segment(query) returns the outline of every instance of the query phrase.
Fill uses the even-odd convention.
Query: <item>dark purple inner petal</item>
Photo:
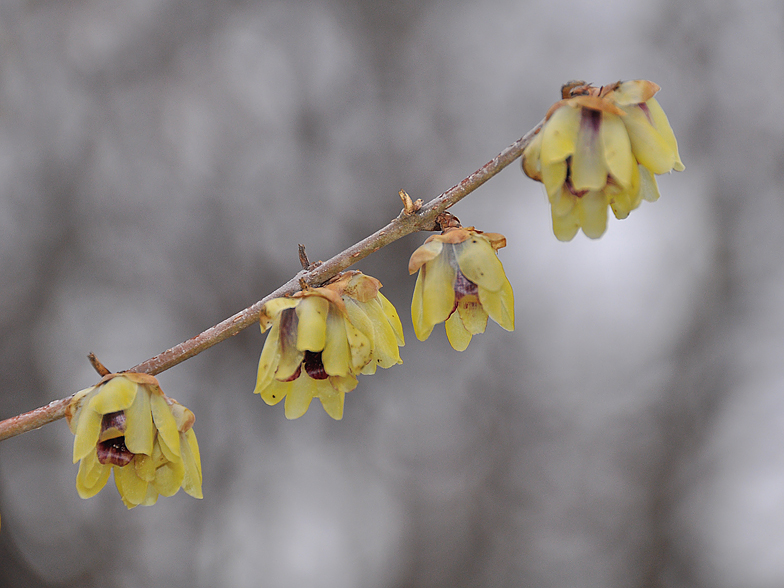
[[[322,360],[322,353],[320,352],[305,351],[303,365],[308,375],[312,378],[318,380],[328,379],[329,375],[325,370]]]
[[[118,411],[116,412],[108,413],[103,416],[101,426],[101,431],[103,432],[109,429],[114,428],[121,432],[124,432],[126,427],[126,419],[124,411]]]
[[[110,464],[122,467],[127,465],[133,460],[134,454],[128,450],[125,444],[124,437],[118,437],[97,444],[97,457],[99,462],[104,465]]]

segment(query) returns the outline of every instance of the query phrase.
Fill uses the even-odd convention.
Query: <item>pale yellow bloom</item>
[[[76,481],[77,491],[82,498],[92,497],[102,489],[113,470],[115,483],[123,501],[129,509],[139,505],[155,504],[159,495],[172,496],[182,487],[191,496],[202,498],[202,476],[199,447],[192,427],[196,418],[191,411],[163,394],[155,377],[138,373],[122,373],[106,375],[98,385],[78,392],[71,401],[65,414],[69,427],[75,435],[73,454],[73,462],[81,461]]]
[[[342,419],[345,394],[357,386],[357,374],[374,374],[378,367],[387,368],[402,362],[398,347],[404,345],[402,326],[394,306],[379,292],[381,282],[358,271],[349,271],[322,287],[305,289],[289,297],[273,299],[263,306],[260,317],[261,332],[270,330],[261,353],[255,391],[269,404],[276,404],[285,398],[285,416],[290,419],[298,418],[306,412],[313,398],[319,398],[326,412],[335,419]]]
[[[542,128],[523,153],[523,171],[530,177],[544,184],[550,201],[554,233],[559,240],[569,241],[580,227],[589,238],[599,238],[606,230],[608,204],[618,219],[623,219],[644,200],[658,200],[659,194],[654,175],[683,170],[675,137],[665,114],[653,96],[660,89],[656,84],[642,79],[597,88],[577,81],[563,87],[563,99],[550,108]]]
[[[419,270],[411,307],[413,324],[416,336],[421,340],[426,340],[437,323],[445,322],[446,333],[452,347],[459,351],[466,350],[473,335],[485,332],[488,316],[509,332],[514,329],[514,301],[513,292],[496,251],[507,244],[505,236],[495,233],[484,233],[473,228],[447,228],[442,234],[430,236],[412,255],[409,262],[409,270],[411,274]]]

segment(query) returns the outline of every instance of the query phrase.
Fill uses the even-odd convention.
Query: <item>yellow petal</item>
[[[289,379],[297,372],[304,358],[304,352],[297,348],[297,340],[298,320],[295,310],[287,309],[282,312],[280,316],[280,326],[279,341],[280,357],[275,375],[275,378],[280,381],[285,381]]]
[[[633,105],[645,102],[652,98],[660,89],[658,85],[652,82],[645,80],[630,80],[619,84],[608,96],[611,101],[621,106]]]
[[[472,337],[471,333],[465,328],[460,318],[458,313],[453,313],[451,317],[445,322],[445,328],[447,336],[451,346],[456,350],[463,352],[468,346]]]
[[[368,316],[364,309],[364,304],[360,307],[360,303],[349,297],[344,297],[345,308],[348,319],[347,323],[356,328],[364,337],[364,339],[347,329],[347,333],[353,354],[355,343],[360,346],[357,357],[366,363],[372,360],[374,350],[376,346],[374,325]],[[369,348],[370,352],[366,357],[366,347]]]
[[[344,409],[345,393],[334,389],[329,383],[319,385],[319,392],[318,396],[325,411],[332,418],[336,420],[342,420]]]
[[[286,395],[293,385],[293,382],[281,382],[274,379],[262,390],[257,392],[268,405],[274,405],[281,401]]]
[[[642,198],[640,188],[640,170],[641,166],[635,163],[632,168],[631,186],[627,189],[623,189],[613,194],[610,199],[610,204],[614,214],[620,220],[625,219],[631,211],[637,208],[641,202]]]
[[[281,357],[279,336],[280,332],[280,320],[275,320],[272,327],[265,341],[260,358],[258,368],[256,386],[253,393],[260,393],[273,380]]]
[[[129,407],[133,403],[139,385],[122,376],[117,376],[106,382],[89,402],[88,407],[101,414],[106,414],[123,410]]]
[[[200,456],[195,434],[191,429],[181,435],[182,460],[184,469],[184,474],[182,483],[182,487],[187,494],[199,499],[203,498]]]
[[[141,503],[141,505],[148,506],[154,505],[157,501],[159,495],[153,484],[149,483],[147,488],[147,492],[144,499]]]
[[[421,246],[414,251],[410,258],[408,268],[411,275],[422,267],[421,266],[434,259],[441,254],[444,244],[441,240],[434,239],[427,241]]]
[[[325,343],[327,314],[329,310],[329,303],[326,299],[319,296],[308,296],[299,303],[295,310],[298,318],[297,339],[296,346],[298,350],[318,352],[323,350]]]
[[[633,170],[637,165],[631,151],[631,145],[627,130],[620,117],[609,113],[603,113],[601,132],[601,137],[607,169],[614,179],[625,188],[630,188],[632,181]]]
[[[538,181],[542,181],[541,170],[541,154],[542,134],[541,129],[525,149],[522,156],[522,168],[525,174],[530,178]]]
[[[116,466],[113,468],[115,483],[120,494],[128,502],[134,505],[139,505],[144,499],[147,493],[147,489],[148,483],[136,475],[136,468],[131,464],[121,467]]]
[[[563,189],[567,174],[568,168],[566,161],[559,161],[542,165],[542,180],[549,198],[553,198],[557,194]]]
[[[602,113],[596,111],[584,110],[580,130],[576,140],[575,149],[571,162],[571,183],[576,191],[591,190],[601,190],[607,182],[607,167],[605,161],[605,155],[600,134]]]
[[[542,141],[540,157],[543,168],[547,164],[564,161],[575,152],[577,137],[580,128],[581,108],[575,108],[569,105],[564,105],[556,110],[544,125],[542,131]]]
[[[552,212],[553,232],[559,241],[570,241],[576,234],[580,226],[579,217],[579,213],[577,203],[579,199],[574,198],[574,205],[568,213],[564,214],[555,214],[555,207],[552,208]]]
[[[549,198],[552,208],[552,215],[562,217],[568,215],[574,208],[577,198],[567,188],[561,187],[554,195]]]
[[[671,127],[667,117],[660,105],[653,97],[645,103],[647,104],[654,126],[676,157],[672,168],[676,171],[683,171],[685,167],[682,162],[678,150],[677,141]]]
[[[623,109],[628,113],[622,119],[628,131],[633,154],[638,162],[656,174],[662,174],[671,171],[675,165],[676,155],[661,135],[654,127],[648,117],[640,106],[630,106]]]
[[[348,374],[351,368],[351,353],[346,331],[345,318],[337,309],[334,305],[330,305],[327,318],[325,332],[325,342],[324,349],[322,353],[322,363],[326,372],[331,375],[340,376],[344,376]]]
[[[378,295],[378,299],[386,316],[389,323],[393,329],[396,337],[397,343],[401,347],[405,345],[403,329],[401,321],[395,307],[384,295],[379,292]]]
[[[86,456],[82,460],[80,464],[76,479],[76,486],[79,496],[84,499],[92,497],[96,494],[105,486],[112,469],[110,465],[104,465],[99,463],[94,451],[93,454]]]
[[[304,373],[292,383],[293,384],[286,397],[284,408],[286,418],[291,420],[299,418],[305,414],[316,392],[316,382]]]
[[[658,188],[657,182],[651,171],[640,165],[640,193],[643,199],[647,201],[653,202],[659,199],[660,195]]]
[[[73,463],[75,463],[89,454],[94,451],[99,438],[103,414],[102,415],[87,407],[84,407],[79,416],[73,450]]]
[[[363,309],[372,323],[374,331],[374,340],[375,344],[372,359],[378,366],[386,369],[393,365],[403,363],[400,357],[396,334],[389,322],[380,302],[376,298],[367,302],[361,304]]]
[[[456,268],[449,261],[446,249],[441,255],[424,265],[420,270],[423,281],[422,304],[422,323],[426,329],[446,320],[453,310],[455,297],[454,288],[454,282],[456,275]]]
[[[184,479],[185,469],[182,460],[180,459],[174,461],[169,461],[164,465],[156,469],[155,481],[152,483],[159,494],[167,497],[176,494],[180,487]]]
[[[153,420],[159,434],[159,439],[162,438],[166,445],[176,456],[180,456],[179,437],[179,432],[177,428],[176,421],[168,405],[161,395],[151,394],[150,401]]]
[[[473,335],[484,333],[487,324],[488,314],[483,308],[478,296],[468,295],[461,298],[457,308],[457,313],[463,325],[467,331]]]
[[[434,325],[427,325],[424,321],[423,304],[423,293],[424,289],[423,284],[423,272],[420,271],[416,281],[411,306],[412,321],[416,337],[421,341],[426,340],[431,333]]]
[[[468,280],[489,290],[496,291],[500,289],[505,279],[503,267],[495,251],[487,240],[476,234],[469,240],[459,245],[454,246],[459,269]]]
[[[586,236],[593,239],[601,237],[606,230],[607,222],[607,216],[608,200],[605,193],[596,191],[598,192],[589,192],[579,199],[578,204],[578,209],[580,224]]]
[[[485,312],[498,324],[507,331],[513,331],[515,327],[514,300],[513,288],[507,279],[501,289],[497,292],[491,292],[480,287],[478,289],[479,299]]]
[[[149,483],[154,481],[155,477],[155,462],[152,457],[141,454],[135,456],[132,463],[134,468],[135,468],[137,477]]]
[[[301,299],[299,298],[275,298],[265,303],[262,307],[260,314],[260,319],[261,333],[265,332],[283,310],[289,309],[297,306]]]
[[[82,408],[86,405],[92,396],[97,390],[98,386],[94,386],[80,391],[75,394],[69,403],[66,409],[66,420],[72,434],[76,434],[77,425]]]
[[[152,453],[155,431],[151,414],[150,395],[146,389],[141,387],[138,392],[134,401],[129,408],[125,410],[126,423],[125,438],[125,443],[128,450],[135,454],[142,454],[151,455]]]

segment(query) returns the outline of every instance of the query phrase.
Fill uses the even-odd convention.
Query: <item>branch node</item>
[[[101,377],[104,377],[112,372],[103,365],[97,358],[94,353],[90,352],[88,355],[88,360],[92,366]]]

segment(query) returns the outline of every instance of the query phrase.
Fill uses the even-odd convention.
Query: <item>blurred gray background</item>
[[[600,241],[556,242],[543,189],[512,166],[452,210],[466,224],[507,235],[509,246],[499,253],[516,293],[517,330],[510,334],[493,324],[461,354],[450,349],[440,326],[426,343],[417,342],[410,325],[408,255],[427,235],[413,235],[360,262],[397,306],[407,332],[402,365],[365,378],[347,398],[344,421],[333,422],[316,403],[296,422],[251,394],[263,338],[255,327],[159,376],[164,390],[195,411],[204,469],[204,501],[179,495],[127,512],[111,482],[91,501],[76,496],[71,435],[62,421],[0,444],[0,585],[34,587],[304,587],[781,588],[784,584],[784,202],[784,5],[779,1],[400,0],[396,1],[0,0],[0,419],[24,412],[96,382],[85,356],[92,350],[112,370],[127,369],[255,302],[298,272],[297,243],[305,243],[312,260],[328,258],[398,215],[398,189],[428,200],[459,181],[538,123],[566,80],[652,79],[664,88],[658,96],[678,136],[686,172],[660,178],[661,199],[615,221]]]

